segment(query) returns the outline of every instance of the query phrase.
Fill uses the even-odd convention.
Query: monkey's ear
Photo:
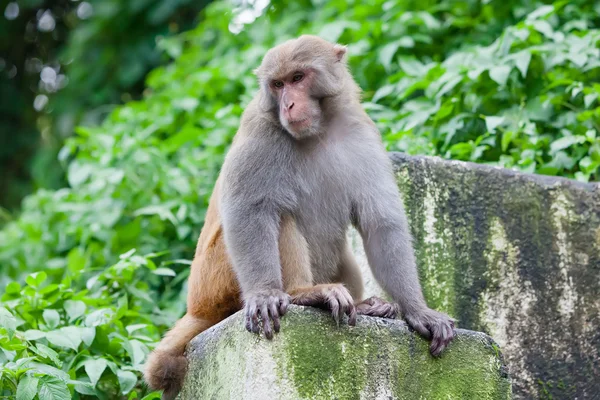
[[[337,62],[338,62],[342,61],[344,57],[347,52],[347,46],[342,45],[338,44],[335,44],[334,47],[334,53],[336,57]]]

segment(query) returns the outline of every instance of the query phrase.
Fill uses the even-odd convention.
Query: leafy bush
[[[364,92],[365,106],[382,131],[388,148],[503,165],[537,172],[573,176],[582,180],[598,178],[598,67],[598,5],[590,1],[558,1],[548,7],[532,2],[428,1],[378,1],[366,3],[339,0],[328,2],[275,2],[264,15],[254,8],[235,8],[224,2],[212,3],[204,12],[203,23],[191,32],[162,40],[159,46],[176,61],[149,74],[144,99],[116,108],[99,128],[80,128],[59,155],[67,171],[69,187],[56,191],[40,191],[24,200],[21,216],[0,230],[0,285],[7,288],[0,313],[0,346],[5,356],[0,394],[9,395],[20,385],[28,389],[36,380],[39,399],[49,381],[70,397],[82,398],[87,390],[100,397],[145,395],[140,383],[139,364],[145,353],[183,309],[187,270],[179,260],[191,258],[213,184],[244,107],[258,86],[251,72],[268,48],[280,41],[304,33],[316,33],[328,39],[350,44],[349,63]],[[56,330],[74,335],[72,347],[53,342]],[[87,317],[107,309],[111,316],[95,325]],[[137,382],[118,380],[125,372],[134,373]],[[86,306],[86,316],[70,317],[82,305]],[[128,253],[131,248],[147,258]],[[245,27],[242,22],[259,16]],[[176,275],[172,280],[159,274]]]
[[[81,271],[82,264],[75,257],[68,267],[70,274],[59,283],[49,283],[47,274],[43,271],[27,275],[24,287],[15,281],[7,285],[0,309],[0,346],[0,361],[4,364],[0,370],[0,387],[16,393],[17,399],[33,399],[37,392],[39,399],[70,399],[72,391],[79,396],[90,395],[100,398],[140,398],[146,390],[137,379],[150,346],[159,338],[156,317],[149,318],[152,311],[159,312],[149,291],[149,282],[160,280],[162,276],[174,276],[175,272],[167,267],[157,268],[152,260],[158,253],[140,257],[131,251],[121,256],[116,264],[101,271]],[[166,323],[173,323],[172,318],[162,317]],[[159,398],[154,393],[143,399]],[[83,286],[83,290],[73,289]]]

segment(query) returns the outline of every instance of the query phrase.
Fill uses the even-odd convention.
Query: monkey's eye
[[[304,76],[304,74],[302,73],[297,73],[295,74],[294,74],[293,78],[293,82],[298,82],[302,80]]]
[[[284,85],[283,81],[274,81],[273,84],[274,87],[278,88],[282,88]]]

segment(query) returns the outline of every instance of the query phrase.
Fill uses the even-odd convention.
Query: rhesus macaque
[[[349,324],[355,324],[356,313],[393,318],[399,311],[410,327],[431,340],[431,353],[438,356],[454,337],[454,321],[446,315],[428,308],[423,297],[417,273],[409,229],[389,159],[377,129],[360,105],[360,90],[348,70],[345,58],[346,48],[313,36],[302,36],[271,49],[256,72],[261,89],[244,112],[239,130],[227,155],[210,201],[205,223],[198,242],[189,280],[187,312],[150,355],[144,376],[151,388],[164,390],[163,398],[173,399],[181,387],[187,366],[184,349],[193,337],[244,307],[246,328],[255,333],[262,331],[269,340],[280,328],[280,318],[290,303],[320,307],[330,310],[337,322],[346,314]],[[374,297],[362,302],[362,278],[346,239],[347,228],[353,224],[362,236],[368,260],[375,277],[397,305]]]

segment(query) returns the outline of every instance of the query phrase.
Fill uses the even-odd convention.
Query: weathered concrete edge
[[[320,398],[305,394],[307,387],[309,391],[313,389],[315,379],[322,373],[322,362],[327,363],[329,345],[342,337],[349,347],[350,361],[367,362],[364,351],[353,349],[354,345],[384,346],[392,340],[401,351],[416,363],[417,369],[430,364],[418,373],[418,380],[410,386],[418,392],[423,372],[434,380],[437,375],[442,382],[457,371],[448,362],[440,364],[427,354],[427,342],[409,330],[404,321],[359,316],[356,328],[341,327],[335,328],[328,313],[306,307],[291,306],[288,315],[282,319],[282,332],[271,342],[244,331],[242,313],[237,313],[194,338],[188,347],[188,357],[190,361],[190,372],[181,398],[188,399],[201,394],[210,398],[222,398],[259,393],[283,399],[310,398]],[[481,398],[511,398],[511,381],[502,355],[493,339],[484,333],[458,329],[455,341],[455,356],[462,357],[464,366],[464,349],[470,349],[467,353],[487,354],[488,362],[481,363],[482,383],[494,378],[496,389],[489,393],[496,393],[491,397],[485,395]],[[368,385],[378,387],[382,384],[369,380],[376,379],[382,364],[386,370],[397,368],[380,359],[378,368],[376,362],[369,374]],[[364,382],[364,376],[355,376],[356,368],[349,366],[354,372],[344,377]],[[303,370],[308,376],[303,375],[299,383],[296,369]],[[395,384],[388,377],[382,376],[384,385]],[[402,356],[398,359],[390,354],[388,359],[408,362]],[[296,353],[293,357],[282,355],[291,349]],[[356,394],[346,387],[343,395]],[[299,355],[301,364],[296,365]],[[406,398],[402,395],[394,398]],[[364,398],[375,398],[368,395]],[[476,367],[478,361],[473,360]]]
[[[544,187],[552,187],[558,185],[566,185],[572,188],[593,192],[600,191],[600,183],[591,182],[587,183],[563,177],[543,175],[524,172],[491,165],[455,160],[449,160],[434,156],[414,156],[399,152],[388,152],[389,155],[397,172],[402,165],[413,163],[417,161],[428,164],[433,163],[444,163],[449,165],[491,174],[497,176],[516,178],[532,182]]]

